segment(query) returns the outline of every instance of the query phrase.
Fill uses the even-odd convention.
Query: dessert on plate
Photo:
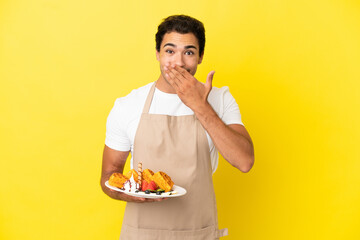
[[[155,173],[150,169],[146,169],[142,172],[142,165],[143,164],[139,163],[138,168],[138,172],[133,169],[124,174],[118,173],[113,173],[109,179],[108,183],[112,186],[116,187],[126,192],[130,192],[134,193],[143,192],[146,194],[167,195],[172,195],[177,193],[172,190],[174,183],[169,175],[168,176],[165,172],[159,171]]]

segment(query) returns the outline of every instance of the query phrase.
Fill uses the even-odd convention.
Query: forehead
[[[189,33],[183,34],[176,32],[169,32],[171,33],[166,33],[163,38],[161,45],[161,49],[165,44],[170,43],[171,43],[177,46],[178,47],[182,47],[190,45],[193,45],[198,48],[199,47],[198,40],[194,34],[193,33]]]

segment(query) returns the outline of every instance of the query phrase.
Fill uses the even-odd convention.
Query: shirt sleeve
[[[223,114],[221,119],[222,119],[224,123],[228,125],[231,124],[239,124],[244,125],[241,119],[241,116],[239,108],[234,98],[231,94],[228,87],[224,87],[222,88],[223,92]]]
[[[131,145],[130,140],[127,134],[125,129],[126,125],[126,114],[122,114],[121,107],[121,99],[117,99],[113,107],[108,116],[106,124],[106,132],[105,145],[112,149],[120,151],[128,151],[131,149]]]

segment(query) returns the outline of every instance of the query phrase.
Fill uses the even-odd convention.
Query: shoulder
[[[151,87],[153,83],[150,83],[137,89],[132,90],[128,95],[116,99],[114,104],[108,116],[107,121],[108,125],[112,123],[117,126],[127,126],[129,122],[130,122],[139,117],[141,114],[146,98]]]
[[[208,99],[209,102],[217,113],[222,116],[222,112],[224,111],[225,106],[229,104],[229,102],[235,102],[235,100],[233,96],[231,94],[229,90],[229,87],[225,86],[224,86],[220,88],[214,86],[209,94]]]
[[[142,109],[143,106],[147,96],[153,83],[153,82],[148,84],[137,89],[132,90],[128,95],[116,99],[114,105],[114,110],[117,111],[124,111],[127,113],[133,112],[137,110],[138,108]]]
[[[213,108],[214,110],[223,121],[224,123],[229,124],[243,124],[241,120],[241,116],[239,107],[235,99],[230,92],[228,87],[223,87],[219,88],[213,87],[212,90],[209,95],[208,100],[210,104]]]
[[[231,95],[229,89],[229,87],[225,86],[219,88],[217,87],[212,87],[212,89],[209,95],[209,99],[212,100],[216,100],[220,98],[224,98],[224,96],[229,95]]]

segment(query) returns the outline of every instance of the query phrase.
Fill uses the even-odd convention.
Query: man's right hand
[[[103,192],[111,198],[128,202],[135,202],[139,203],[150,202],[156,202],[164,200],[168,198],[158,198],[154,199],[137,197],[131,196],[124,193],[113,190],[105,186],[105,182],[109,179],[112,173],[117,172],[122,173],[128,156],[130,151],[118,151],[110,148],[105,145],[103,155],[102,167],[101,182],[100,182]]]

